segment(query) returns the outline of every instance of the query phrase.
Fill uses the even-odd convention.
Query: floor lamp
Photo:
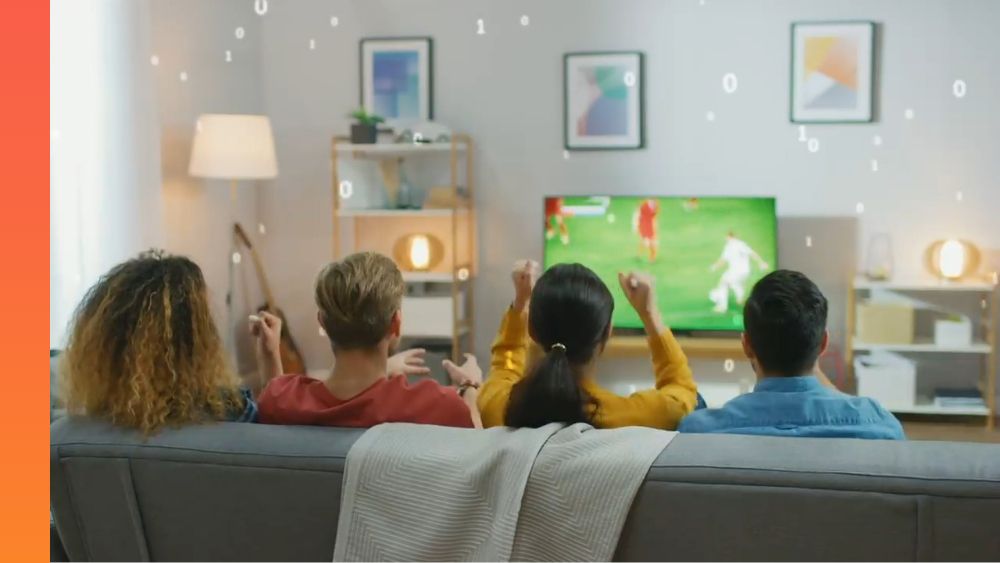
[[[189,166],[189,175],[200,178],[229,180],[230,186],[230,216],[229,233],[235,221],[238,201],[237,186],[239,180],[271,179],[277,177],[278,171],[271,126],[267,115],[203,114],[197,119]],[[236,360],[235,347],[232,340],[233,322],[233,306],[235,241],[231,240],[230,255],[228,261],[229,280],[226,298],[227,326],[225,341],[227,347]]]

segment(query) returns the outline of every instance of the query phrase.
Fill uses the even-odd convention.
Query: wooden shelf
[[[457,281],[451,272],[403,272],[403,278],[405,283],[451,283]],[[471,275],[464,280],[457,280],[460,284],[468,281],[475,277]]]
[[[469,212],[468,208],[455,208],[401,209],[349,209],[342,208],[337,212],[340,217],[385,218],[391,219],[395,219],[411,217],[451,217],[453,213],[464,214]]]
[[[974,342],[967,346],[941,346],[937,345],[932,342],[918,342],[911,344],[869,344],[857,341],[853,342],[853,350],[858,351],[867,351],[872,352],[879,351],[902,352],[931,353],[956,353],[979,354],[989,354],[992,350],[989,344],[982,342]]]
[[[449,154],[452,149],[452,143],[431,143],[427,144],[395,143],[357,144],[345,143],[336,143],[336,149],[338,153],[350,155],[357,157],[388,158],[408,156],[422,154]],[[457,152],[465,152],[464,142],[456,145]]]
[[[892,280],[886,281],[872,281],[864,277],[857,277],[854,284],[855,289],[865,290],[914,291],[942,291],[965,292],[992,292],[996,286],[985,279],[974,281],[951,282],[929,278]]]
[[[714,358],[740,360],[744,357],[740,338],[711,338],[677,337],[678,341],[687,356],[697,358]],[[609,357],[642,357],[650,354],[646,336],[612,336],[604,353]]]
[[[904,407],[886,407],[891,412],[901,414],[923,414],[969,416],[989,416],[989,411],[986,406],[972,407],[941,407],[937,406],[932,403],[923,403]]]

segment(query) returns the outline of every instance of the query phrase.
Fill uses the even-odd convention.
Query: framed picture
[[[875,22],[800,22],[791,25],[791,68],[790,121],[802,123],[840,123],[873,121],[875,50]]]
[[[583,52],[564,54],[564,145],[567,150],[638,149],[644,147],[643,84],[643,54],[639,52]]]
[[[430,37],[409,37],[405,38],[374,38],[362,39],[360,43],[361,105],[369,111],[385,118],[390,125],[397,125],[432,120],[433,113],[432,41]]]

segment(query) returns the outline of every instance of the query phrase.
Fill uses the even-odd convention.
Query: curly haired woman
[[[62,355],[60,374],[66,406],[69,412],[104,418],[115,424],[135,428],[148,435],[162,428],[212,420],[256,421],[257,407],[249,392],[241,387],[229,367],[220,337],[211,317],[205,280],[199,267],[187,258],[150,252],[116,266],[92,287],[76,310],[67,346]]]

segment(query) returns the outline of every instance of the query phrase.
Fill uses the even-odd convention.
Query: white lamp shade
[[[276,177],[278,172],[271,125],[268,117],[259,115],[205,114],[198,117],[188,172],[195,177],[226,179],[263,179]]]

